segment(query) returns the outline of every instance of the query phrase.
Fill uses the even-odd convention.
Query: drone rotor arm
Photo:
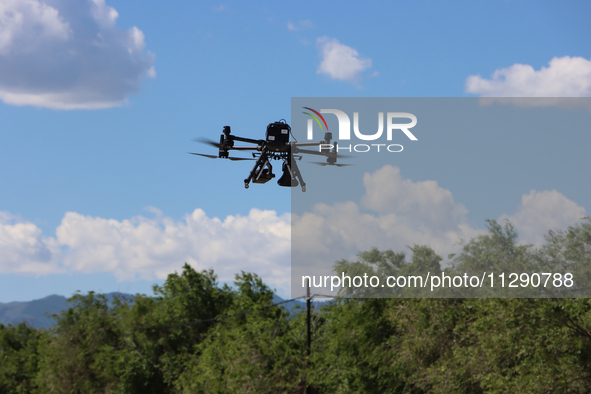
[[[256,146],[234,146],[229,149],[236,150],[258,150],[258,147]]]
[[[300,146],[304,147],[313,146],[326,145],[326,142],[324,141],[320,141],[318,142],[296,142],[293,144],[297,147],[301,147]]]
[[[259,145],[264,144],[265,141],[263,140],[258,140],[247,138],[235,136],[231,136],[233,140],[243,142],[255,144]]]

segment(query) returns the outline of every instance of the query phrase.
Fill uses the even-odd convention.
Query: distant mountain
[[[24,322],[36,328],[47,328],[54,324],[55,321],[46,315],[57,314],[67,308],[67,298],[59,295],[52,295],[41,299],[28,302],[20,302],[0,303],[0,323],[6,325],[10,324],[17,325]]]
[[[0,303],[0,323],[5,325],[9,324],[13,325],[17,325],[24,322],[33,327],[38,328],[50,328],[56,321],[48,316],[50,315],[57,314],[68,308],[67,297],[56,295],[52,295],[44,298],[27,302],[20,302]],[[109,301],[109,305],[112,305],[113,297],[122,297],[128,299],[135,297],[132,295],[114,292],[106,294]]]
[[[44,298],[27,302],[20,302],[0,303],[0,323],[6,325],[10,324],[15,326],[23,322],[35,328],[50,328],[56,321],[48,315],[57,314],[68,308],[67,297],[56,295],[52,295]],[[297,306],[305,310],[306,305],[304,301],[300,299],[288,302],[280,304],[292,313]],[[132,295],[117,293],[110,293],[106,294],[111,302],[114,296],[122,296],[125,298],[133,298]],[[284,301],[281,297],[274,295],[272,302],[277,303]],[[314,307],[318,308],[320,304],[314,301]]]

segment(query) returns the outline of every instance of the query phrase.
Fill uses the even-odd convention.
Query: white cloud
[[[532,66],[524,64],[515,64],[507,68],[495,70],[491,79],[485,79],[478,75],[470,75],[466,81],[466,92],[488,97],[591,97],[591,61],[580,57],[572,57],[566,56],[561,58],[555,57],[549,62],[549,66],[536,71]]]
[[[333,79],[355,82],[361,79],[361,73],[372,66],[372,61],[368,58],[360,58],[357,50],[341,43],[337,39],[326,37],[317,38],[317,43],[321,53],[321,62],[316,73],[324,74]]]
[[[254,272],[263,278],[269,285],[282,289],[289,288],[290,248],[291,229],[289,214],[279,216],[273,211],[251,210],[248,216],[229,216],[224,219],[210,218],[199,208],[180,221],[165,217],[159,210],[151,209],[156,216],[152,219],[140,216],[121,221],[87,216],[72,212],[67,212],[56,232],[56,238],[43,237],[40,229],[33,224],[17,220],[7,213],[0,213],[0,273],[47,274],[62,272],[77,272],[88,273],[111,272],[120,280],[148,279],[165,279],[167,275],[180,270],[185,261],[197,270],[213,268],[221,281],[232,281],[239,271]]]
[[[163,279],[170,273],[180,269],[185,261],[198,270],[213,268],[222,280],[232,280],[241,270],[255,272],[272,285],[284,287],[288,281],[289,269],[290,237],[290,215],[279,216],[273,211],[251,210],[248,216],[229,216],[223,221],[217,218],[208,218],[202,209],[198,209],[186,216],[183,221],[176,222],[157,211],[154,219],[139,217],[121,221],[111,219],[95,218],[71,212],[66,214],[56,232],[58,243],[67,247],[63,262],[70,270],[78,272],[113,272],[120,280],[131,280],[137,277],[148,279],[156,278]]]
[[[445,231],[457,229],[456,223],[466,223],[467,209],[461,204],[455,203],[451,192],[438,186],[437,182],[431,180],[416,182],[402,178],[399,168],[387,165],[372,174],[366,173],[363,179],[366,193],[360,202],[363,206],[381,214],[393,214],[411,217],[423,228],[429,231]]]
[[[31,223],[20,220],[6,212],[0,212],[0,273],[7,273],[34,274],[38,275],[59,272],[64,270],[58,267],[58,262],[60,255],[60,250],[58,244],[54,238],[43,237],[42,232],[37,226]]]
[[[440,187],[435,181],[414,182],[401,176],[399,168],[387,165],[372,173],[366,173],[363,180],[365,193],[359,204],[352,201],[336,203],[332,205],[317,204],[312,211],[292,218],[292,276],[296,278],[306,275],[328,275],[335,261],[343,258],[354,259],[357,253],[376,247],[382,250],[409,251],[405,246],[420,245],[429,245],[441,256],[445,258],[450,253],[458,251],[460,240],[468,240],[485,232],[471,227],[466,222],[467,209],[463,205],[455,202],[450,191]],[[292,289],[300,286],[296,283],[292,283]]]
[[[126,102],[128,95],[138,93],[145,76],[154,77],[154,55],[145,51],[144,33],[135,26],[127,31],[116,26],[118,14],[114,8],[107,6],[103,0],[0,0],[0,99],[10,105],[29,105],[59,109],[92,109],[116,106]]]
[[[540,246],[544,241],[544,236],[549,230],[560,229],[564,230],[569,226],[573,225],[579,222],[583,217],[587,216],[585,209],[555,190],[538,192],[532,189],[529,194],[522,196],[521,204],[518,208],[516,213],[510,216],[505,214],[499,218],[499,222],[509,220],[519,232],[521,241]]]
[[[68,23],[61,18],[56,9],[34,0],[2,0],[0,3],[0,55],[5,55],[16,45],[22,44],[21,40],[26,36],[40,43],[55,41],[65,41],[70,37],[71,33]]]

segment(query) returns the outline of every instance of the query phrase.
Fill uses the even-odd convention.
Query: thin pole
[[[307,283],[306,297],[307,317],[307,353],[308,359],[310,355],[311,339],[311,308],[310,287],[310,281],[308,278]]]
[[[309,362],[311,343],[311,309],[310,286],[310,279],[307,280],[306,297],[306,301],[307,317],[306,321],[307,327],[307,351],[306,366],[308,369]],[[306,394],[310,393],[310,388],[308,384],[306,384]]]

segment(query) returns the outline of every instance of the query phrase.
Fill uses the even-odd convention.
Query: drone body
[[[283,160],[282,168],[283,174],[277,182],[279,186],[290,187],[296,187],[300,185],[303,192],[307,190],[296,161],[302,159],[302,154],[320,155],[327,158],[327,163],[315,163],[322,165],[332,165],[341,166],[341,164],[336,164],[337,158],[343,155],[337,155],[337,144],[334,142],[332,151],[321,146],[329,146],[333,133],[325,132],[324,141],[299,143],[295,141],[290,141],[291,129],[285,120],[268,124],[264,140],[256,140],[232,135],[230,126],[224,126],[219,143],[205,140],[200,140],[218,148],[218,156],[195,153],[191,154],[212,158],[223,158],[231,160],[252,160],[256,161],[249,175],[244,181],[245,188],[249,187],[250,182],[264,184],[276,177],[271,164],[271,160]],[[253,158],[233,157],[229,155],[229,150],[246,151],[252,151]],[[319,151],[300,149],[307,146],[320,146]],[[253,144],[252,146],[234,146],[235,141]]]

